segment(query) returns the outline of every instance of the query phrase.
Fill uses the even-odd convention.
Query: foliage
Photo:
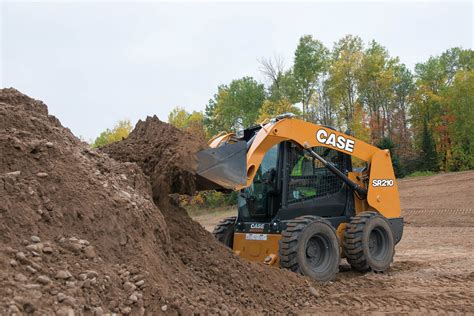
[[[228,85],[223,85],[218,87],[218,93],[211,99],[206,107],[205,114],[205,124],[210,134],[216,134],[221,131],[236,131],[249,126],[255,123],[258,117],[260,109],[266,97],[264,85],[259,83],[251,77],[245,77],[241,79],[234,80]]]
[[[200,120],[208,137],[222,131],[236,131],[285,112],[292,112],[299,115],[305,120],[337,128],[342,131],[349,130],[357,138],[390,150],[396,174],[400,177],[419,171],[454,171],[474,168],[474,78],[474,50],[455,47],[416,65],[414,69],[410,69],[389,53],[385,47],[376,41],[364,43],[359,36],[346,35],[334,44],[331,50],[310,35],[303,35],[295,48],[293,64],[285,67],[283,58],[260,59],[260,70],[266,80],[266,86],[248,76],[219,86],[215,95],[208,103],[204,114]],[[191,114],[181,109],[175,109],[172,115],[176,126],[185,126]]]
[[[203,138],[209,138],[205,131],[204,124],[204,114],[201,112],[194,111],[190,113],[185,110],[184,108],[180,107],[175,107],[169,114],[168,118],[168,122],[174,126],[178,128],[199,136]]]
[[[306,35],[300,38],[299,43],[296,49],[294,63],[293,72],[299,95],[299,99],[303,106],[303,118],[305,118],[305,114],[309,103],[314,93],[315,93],[316,85],[321,74],[326,71],[328,64],[329,51],[320,41],[313,39],[311,35]]]
[[[280,114],[288,113],[292,113],[296,115],[300,115],[300,109],[293,105],[289,100],[285,99],[281,99],[276,101],[266,100],[264,101],[262,106],[259,111],[259,115],[257,121],[257,122],[261,122],[265,120],[265,119],[269,119],[274,117]]]
[[[103,132],[97,137],[92,145],[93,148],[97,148],[118,141],[125,139],[128,136],[132,129],[132,126],[130,120],[119,120],[116,124],[112,130],[107,129]]]

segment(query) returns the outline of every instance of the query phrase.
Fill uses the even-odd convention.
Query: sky
[[[265,81],[259,70],[258,59],[281,55],[287,67],[291,66],[298,39],[308,33],[329,47],[346,34],[358,35],[366,42],[373,39],[385,46],[392,56],[398,56],[409,68],[452,47],[473,48],[473,2],[355,2],[231,2],[112,2],[79,1],[67,2],[24,2],[0,0],[0,87],[13,87],[30,96],[46,103],[51,114],[57,117],[78,136],[91,140],[123,118],[133,122],[154,114],[165,121],[171,109],[179,105],[189,110],[202,110],[217,91],[217,86],[245,76],[252,76],[260,81]]]

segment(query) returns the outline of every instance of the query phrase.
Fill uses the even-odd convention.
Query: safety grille
[[[288,203],[293,203],[337,193],[341,189],[343,182],[323,165],[320,161],[314,158],[309,154],[298,146],[291,144],[291,148],[288,159],[289,176],[288,187]],[[314,147],[313,150],[327,161],[335,165],[339,170],[343,171],[343,155],[336,151],[325,147]]]

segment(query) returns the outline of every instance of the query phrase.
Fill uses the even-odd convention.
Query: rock
[[[74,288],[76,286],[76,282],[74,281],[66,281],[66,286],[70,288]]]
[[[44,252],[42,253],[49,254],[53,253],[53,251],[52,247],[48,246],[47,246],[45,247],[44,247],[42,251]]]
[[[137,286],[141,286],[146,282],[143,280],[139,280],[141,281],[138,281],[134,284]]]
[[[82,239],[78,241],[79,244],[88,246],[90,243],[89,241]]]
[[[6,173],[6,176],[17,177],[21,175],[21,171],[12,171],[14,172],[10,172]]]
[[[133,292],[136,288],[136,286],[132,283],[127,281],[127,282],[124,283],[124,288],[126,292]]]
[[[25,283],[24,288],[32,290],[40,289],[41,287],[41,285],[36,283],[32,283],[30,284],[26,284]]]
[[[59,270],[56,275],[55,278],[60,279],[68,279],[72,277],[72,275],[69,271],[65,270]]]
[[[32,262],[31,265],[32,267],[38,271],[41,271],[42,270],[42,266],[36,262]]]
[[[166,312],[168,308],[168,306],[167,305],[163,305],[162,307],[161,305],[161,310],[164,312]]]
[[[124,314],[127,315],[131,313],[131,308],[127,306],[128,307],[124,307],[119,310]]]
[[[14,304],[13,304],[9,306],[9,313],[12,314],[18,313],[19,315],[20,311],[19,308]]]
[[[60,308],[56,313],[57,316],[74,316],[75,314],[74,310],[73,308],[64,306]]]
[[[33,274],[37,273],[37,270],[31,266],[29,265],[28,264],[25,268],[31,273]]]
[[[46,285],[50,283],[51,283],[51,280],[48,276],[44,275],[40,275],[36,280],[37,282],[41,284]]]
[[[16,254],[16,258],[22,263],[24,264],[29,262],[27,258],[26,259],[26,255],[22,252],[17,252]]]
[[[310,294],[315,297],[319,297],[319,293],[314,287],[310,286],[308,290],[309,290]]]
[[[89,288],[91,285],[90,279],[87,279],[83,282],[82,287],[85,288]]]
[[[42,250],[44,246],[43,244],[39,242],[39,243],[30,244],[26,246],[26,249],[32,251],[38,252],[42,251]]]
[[[19,282],[26,282],[28,280],[26,276],[21,273],[17,273],[14,277],[15,280]]]
[[[31,236],[31,241],[35,243],[37,243],[41,242],[41,241],[40,237],[39,237],[35,235]]]
[[[48,177],[48,174],[44,172],[40,172],[35,175],[38,175],[36,176],[40,178],[44,178]]]
[[[134,303],[138,301],[138,297],[134,294],[131,295],[127,298],[132,302]]]
[[[64,301],[64,300],[66,297],[67,296],[63,293],[59,292],[57,295],[57,299],[59,303],[60,302]]]
[[[86,256],[86,257],[91,259],[95,257],[96,255],[96,254],[95,250],[93,246],[87,246],[84,250],[84,252]]]
[[[36,309],[35,305],[31,302],[25,302],[23,305],[23,309],[26,313],[30,314],[34,312]]]
[[[83,273],[79,274],[78,278],[83,281],[87,279],[87,273]]]
[[[50,148],[54,147],[54,144],[51,142],[47,142],[45,143],[46,147]]]
[[[12,259],[10,260],[10,264],[13,268],[14,267],[18,266],[18,262],[16,260]]]
[[[71,242],[77,242],[80,240],[78,238],[74,237],[70,237],[69,240]]]

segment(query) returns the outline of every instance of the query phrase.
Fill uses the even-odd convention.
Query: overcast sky
[[[56,116],[77,135],[92,139],[107,127],[112,127],[117,120],[128,118],[134,123],[139,119],[154,114],[166,121],[169,110],[176,106],[182,106],[190,110],[202,110],[217,90],[217,86],[247,75],[263,80],[258,70],[258,58],[282,55],[288,67],[292,62],[294,51],[300,36],[310,33],[329,47],[346,34],[359,35],[365,42],[374,39],[387,47],[392,56],[399,56],[402,62],[413,68],[416,63],[456,46],[473,49],[473,2],[454,2],[328,3],[202,3],[98,2],[48,3],[0,2],[1,39],[0,86],[16,88],[32,97],[42,100],[49,106],[50,113]]]

